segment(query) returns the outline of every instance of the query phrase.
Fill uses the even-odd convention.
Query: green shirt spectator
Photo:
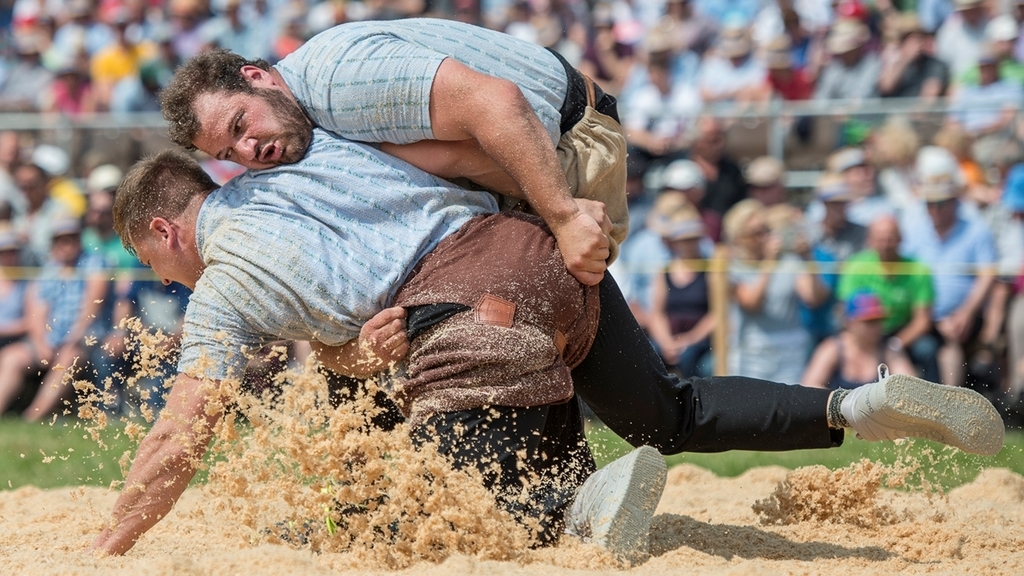
[[[1021,85],[1024,85],[1024,64],[1012,58],[1007,58],[999,61],[998,65],[999,79]],[[963,73],[960,78],[960,84],[970,86],[976,86],[980,84],[980,66],[974,66]]]
[[[864,250],[851,256],[841,269],[840,277],[837,289],[837,297],[844,302],[859,290],[868,290],[879,295],[888,315],[885,321],[884,330],[886,334],[891,334],[910,322],[914,310],[920,308],[930,308],[935,296],[929,269],[922,263],[902,257],[895,261],[883,263],[875,250]]]

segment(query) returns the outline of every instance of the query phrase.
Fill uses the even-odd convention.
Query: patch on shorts
[[[474,308],[475,320],[479,324],[499,326],[507,328],[512,328],[516,305],[514,303],[489,294],[484,294],[476,304]]]
[[[566,336],[560,331],[556,329],[554,336],[554,344],[559,354],[562,355],[568,342]]]

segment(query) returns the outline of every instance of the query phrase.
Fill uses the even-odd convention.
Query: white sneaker
[[[590,476],[579,490],[566,519],[566,531],[607,549],[621,559],[634,563],[649,556],[648,540],[651,521],[664,489],[668,469],[661,454],[651,446],[642,446],[602,468]]]
[[[858,437],[868,440],[891,440],[910,437],[928,439],[959,448],[966,452],[992,456],[1003,448],[1005,432],[1004,424],[995,407],[984,397],[971,389],[938,384],[908,375],[889,375],[887,367],[883,363],[879,368],[879,382],[865,385],[852,390],[841,402],[841,412]]]

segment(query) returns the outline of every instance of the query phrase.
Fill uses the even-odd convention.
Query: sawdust
[[[430,447],[414,449],[404,428],[388,433],[366,426],[371,401],[362,397],[332,409],[325,380],[308,365],[283,374],[258,397],[241,394],[219,428],[207,461],[208,482],[189,488],[173,510],[124,557],[95,557],[88,549],[112,510],[117,490],[88,487],[41,490],[30,487],[0,492],[0,556],[4,574],[131,574],[418,574],[597,574],[627,570],[597,548],[566,536],[556,547],[531,549],[524,530],[495,507],[493,497],[481,487],[477,473],[455,472]],[[886,574],[1024,574],[1024,477],[1003,469],[986,469],[974,480],[945,494],[914,477],[932,462],[907,462],[887,467],[864,460],[840,471],[815,466],[791,471],[776,467],[756,468],[736,478],[723,478],[691,465],[674,466],[652,527],[649,561],[628,570],[645,574],[843,574],[847,576]],[[97,438],[108,421],[88,405],[83,412]],[[148,427],[149,413],[129,424],[126,433],[137,439]],[[83,390],[98,402],[104,391]]]

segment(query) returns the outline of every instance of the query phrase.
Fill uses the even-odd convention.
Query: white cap
[[[937,146],[924,146],[918,152],[915,165],[915,175],[919,181],[926,181],[938,179],[948,179],[955,184],[964,185],[964,178],[958,160],[948,149]]]
[[[705,188],[705,179],[699,165],[690,160],[682,159],[671,162],[664,170],[662,176],[662,188],[667,188],[677,190],[685,190],[695,188]]]
[[[917,183],[917,195],[926,201],[939,201],[955,197],[965,184],[965,180],[958,161],[954,155],[947,149],[936,146],[925,146],[920,149],[917,155],[915,166],[915,175]]]
[[[47,144],[41,144],[36,146],[31,155],[31,163],[42,169],[51,176],[60,176],[64,174],[70,166],[70,160],[68,154],[59,147]]]
[[[990,41],[1009,41],[1017,39],[1020,32],[1020,28],[1015,19],[1011,16],[1007,14],[1003,14],[992,19],[985,27],[985,38]]]
[[[105,164],[95,167],[89,174],[86,181],[86,190],[89,192],[99,191],[119,185],[123,176],[121,169],[114,165],[110,164]]]

